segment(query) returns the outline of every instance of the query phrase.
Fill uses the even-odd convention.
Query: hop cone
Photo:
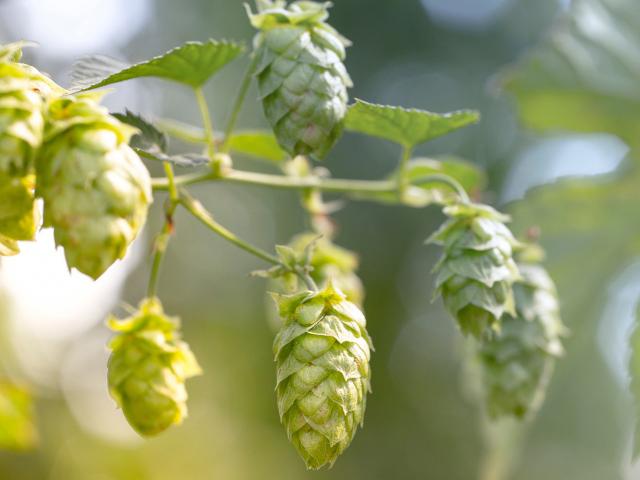
[[[34,68],[17,62],[21,55],[21,43],[0,46],[0,235],[8,238],[7,243],[17,240],[30,240],[34,238],[40,220],[34,199],[35,179],[33,175],[33,162],[36,151],[41,145],[44,126],[43,110],[46,99],[63,90]]]
[[[547,273],[542,267],[531,264],[519,264],[522,280],[514,284],[516,306],[516,316],[506,315],[502,321],[501,332],[494,338],[481,340],[479,347],[479,358],[486,399],[488,414],[493,418],[510,415],[521,418],[536,411],[544,399],[544,393],[556,359],[563,354],[561,338],[565,333],[565,328],[561,322],[555,287]]]
[[[257,76],[260,95],[265,113],[282,148],[292,155],[312,155],[323,158],[333,146],[342,133],[348,98],[347,89],[353,85],[343,63],[347,41],[327,23],[329,2],[323,4],[307,1],[297,1],[285,8],[286,2],[260,2],[261,11],[254,15],[249,12],[252,24],[261,31],[256,38],[256,44],[258,59]]]
[[[358,425],[362,425],[366,404],[366,396],[370,389],[370,376],[369,363],[371,344],[366,328],[366,321],[360,310],[331,285],[319,293],[303,292],[294,295],[278,297],[280,313],[285,323],[273,342],[277,369],[277,396],[279,413],[289,438],[310,469],[318,469],[326,465],[332,465],[353,439]]]
[[[517,267],[512,257],[512,249],[517,243],[509,229],[503,223],[509,219],[490,207],[476,204],[455,204],[445,208],[445,213],[451,218],[427,241],[444,246],[443,256],[434,269],[437,274],[436,281],[436,292],[442,295],[445,306],[455,319],[463,332],[479,338],[499,330],[500,319],[504,313],[514,313],[514,305],[512,285],[519,277]]]
[[[48,123],[44,143],[37,162],[37,192],[44,200],[44,225],[54,227],[56,243],[64,247],[67,264],[94,278],[98,278],[112,263],[124,256],[129,245],[134,240],[144,223],[151,198],[150,175],[137,155],[127,144],[134,130],[111,116],[97,102],[95,93],[57,99],[48,106]]]
[[[179,329],[179,319],[167,317],[164,313],[159,300],[153,298],[143,301],[138,312],[133,316],[124,320],[108,319],[109,327],[119,334],[109,343],[112,351],[108,366],[108,382],[111,395],[123,411],[130,425],[143,436],[157,435],[174,424],[180,424],[187,414],[185,380],[201,373],[200,368],[188,345],[180,340]]]

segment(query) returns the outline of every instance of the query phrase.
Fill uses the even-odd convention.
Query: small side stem
[[[224,153],[228,153],[230,145],[231,136],[237,123],[238,117],[243,105],[250,86],[252,78],[258,63],[259,58],[258,55],[254,54],[243,78],[240,89],[233,105],[231,114],[225,129],[223,142],[219,150]]]
[[[214,233],[243,250],[273,265],[280,265],[281,263],[278,258],[256,247],[241,239],[224,227],[215,221],[212,216],[199,201],[192,197],[184,191],[180,192],[179,203],[204,225]]]
[[[452,188],[457,194],[462,202],[466,203],[470,203],[470,199],[467,193],[460,183],[452,177],[444,174],[431,174],[429,175],[412,180],[411,184],[419,185],[429,183],[440,183],[445,184]]]
[[[201,87],[196,87],[194,91],[203,122],[204,132],[207,145],[207,150],[209,158],[212,160],[216,152],[215,137],[212,120],[204,93]]]
[[[154,254],[148,286],[147,296],[152,297],[156,296],[160,271],[174,227],[173,216],[178,203],[178,195],[173,168],[168,162],[162,162],[168,182],[169,197],[165,209],[165,221],[162,229],[156,238],[154,245]]]

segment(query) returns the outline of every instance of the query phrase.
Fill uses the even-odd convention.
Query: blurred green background
[[[120,300],[136,305],[144,293],[149,264],[147,249],[162,220],[159,198],[136,254],[95,286],[76,276],[69,280],[46,237],[22,259],[7,260],[0,282],[5,325],[1,351],[5,373],[31,386],[37,394],[38,449],[29,453],[0,452],[0,479],[16,480],[395,479],[466,480],[477,478],[485,451],[478,411],[461,390],[459,335],[439,302],[430,303],[437,249],[422,244],[443,219],[435,207],[421,210],[354,202],[334,216],[339,230],[337,242],[359,253],[367,297],[365,308],[376,351],[372,359],[373,385],[364,428],[331,471],[307,473],[279,424],[273,392],[275,380],[263,280],[247,277],[262,264],[214,237],[185,215],[180,215],[159,288],[167,311],[183,317],[185,335],[206,373],[190,382],[190,419],[155,440],[141,441],[132,433],[107,395],[105,375],[107,332],[101,321],[109,309],[121,314]],[[602,480],[639,478],[629,466],[631,403],[626,394],[625,345],[640,287],[638,204],[640,185],[634,162],[640,102],[640,15],[632,0],[577,0],[572,3],[549,0],[336,0],[331,23],[354,43],[346,64],[356,84],[350,95],[374,102],[445,111],[471,107],[483,113],[481,123],[419,148],[417,155],[454,153],[487,170],[490,185],[483,200],[512,211],[516,234],[538,225],[549,254],[547,266],[558,283],[565,322],[573,332],[552,382],[544,408],[530,426],[509,478],[521,480]],[[101,52],[131,61],[149,58],[186,41],[227,38],[250,42],[253,34],[241,3],[235,0],[0,0],[0,41],[36,40],[41,48],[28,52],[27,59],[65,85],[74,58]],[[309,226],[294,193],[212,184],[192,189],[224,225],[268,250]],[[130,110],[199,124],[197,107],[189,91],[176,85],[148,80],[124,83],[106,101],[113,111]],[[336,177],[379,178],[394,170],[400,152],[387,142],[346,134],[325,164]],[[246,66],[246,57],[231,65],[206,88],[218,127],[226,119],[231,98]],[[240,120],[243,127],[266,126],[253,89]],[[518,203],[528,189],[568,176],[594,176],[537,188]],[[271,167],[243,158],[238,165],[267,171]],[[534,133],[518,120],[517,105],[527,126],[553,133]],[[516,73],[505,74],[505,67],[519,61]]]

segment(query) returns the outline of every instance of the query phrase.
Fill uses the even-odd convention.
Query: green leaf
[[[244,45],[232,42],[210,40],[206,42],[188,42],[181,46],[173,49],[162,55],[143,62],[132,65],[101,55],[88,57],[80,60],[75,64],[72,74],[72,89],[77,90],[89,90],[132,79],[144,77],[157,77],[185,84],[195,88],[202,86],[214,74],[241,54],[244,50]]]
[[[31,450],[37,445],[38,437],[33,416],[33,402],[30,391],[25,388],[10,383],[2,382],[0,385],[0,449],[6,450],[19,451]]]
[[[280,147],[275,137],[272,132],[264,130],[248,130],[246,131],[240,131],[232,135],[229,144],[231,150],[238,153],[278,163],[284,162],[289,156]]]
[[[168,145],[168,139],[167,135],[159,130],[152,124],[141,116],[126,110],[124,114],[114,114],[113,116],[122,122],[139,129],[139,133],[133,136],[130,141],[130,147],[145,150],[151,152],[166,152]]]
[[[151,152],[141,149],[135,149],[138,154],[143,158],[156,161],[168,162],[180,167],[197,167],[209,164],[209,158],[205,155],[193,153],[176,155],[168,155],[162,152]]]
[[[381,138],[395,142],[408,149],[461,128],[476,123],[479,119],[479,113],[471,110],[464,110],[443,114],[439,114],[421,110],[371,104],[357,99],[355,104],[350,107],[345,120],[345,127],[349,130]]]
[[[565,129],[583,132],[607,132],[616,134],[632,145],[637,145],[640,126],[640,83],[637,78],[640,67],[640,10],[635,0],[582,0],[573,2],[566,16],[540,47],[527,56],[518,67],[507,72],[503,81],[506,90],[515,95],[522,119],[528,127],[538,129]]]

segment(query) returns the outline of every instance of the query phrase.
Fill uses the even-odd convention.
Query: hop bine
[[[256,72],[260,95],[265,113],[282,148],[292,155],[313,155],[321,159],[329,152],[342,133],[348,98],[347,89],[353,85],[343,63],[349,42],[327,23],[329,3],[318,3],[306,1],[294,2],[287,7],[284,1],[259,1],[259,14],[249,13],[252,25],[260,31],[255,42],[258,62]]]
[[[559,314],[559,308],[555,286],[546,271],[540,266],[532,264],[518,264],[522,279],[514,284],[516,315],[504,315],[500,333],[493,338],[486,338],[480,341],[478,347],[478,360],[481,370],[488,415],[493,418],[510,415],[521,418],[535,413],[543,401],[546,387],[556,361],[563,353],[561,338],[567,333]]]
[[[35,183],[34,170],[34,160],[37,149],[41,146],[44,126],[43,108],[46,100],[57,94],[62,93],[62,89],[44,75],[31,66],[20,63],[22,43],[0,46],[0,238],[0,244],[13,246],[8,249],[0,247],[0,255],[13,254],[18,252],[15,240],[32,240],[40,223],[39,211],[35,203],[34,194]]]
[[[139,311],[133,316],[124,320],[112,318],[108,319],[108,326],[117,333],[109,345],[112,352],[108,365],[108,382],[111,395],[124,413],[130,425],[143,436],[150,436],[158,434],[174,424],[180,424],[187,414],[187,392],[185,386],[185,380],[202,372],[193,354],[186,343],[180,340],[179,330],[180,326],[179,319],[166,316],[158,299],[152,298],[142,302]]]
[[[332,465],[340,454],[349,446],[359,425],[363,423],[367,394],[370,390],[370,372],[369,365],[371,342],[367,332],[365,317],[358,308],[331,285],[319,292],[304,291],[293,295],[275,296],[284,324],[274,341],[274,350],[277,367],[277,396],[279,413],[289,438],[310,469],[318,469],[326,465]]]
[[[122,258],[144,224],[151,199],[151,183],[149,174],[139,157],[127,144],[135,130],[117,120],[98,104],[99,95],[92,93],[55,99],[48,106],[48,121],[43,145],[37,160],[37,194],[44,199],[44,225],[53,227],[57,244],[63,246],[68,265],[94,278],[98,278],[116,260]]]
[[[427,242],[443,246],[444,254],[434,269],[437,274],[436,281],[436,294],[440,294],[448,311],[456,320],[461,330],[478,338],[495,334],[500,329],[500,320],[504,313],[515,314],[512,285],[519,277],[518,269],[512,257],[512,249],[519,244],[504,223],[508,221],[508,217],[485,205],[461,203],[448,206],[443,210],[450,218]]]

